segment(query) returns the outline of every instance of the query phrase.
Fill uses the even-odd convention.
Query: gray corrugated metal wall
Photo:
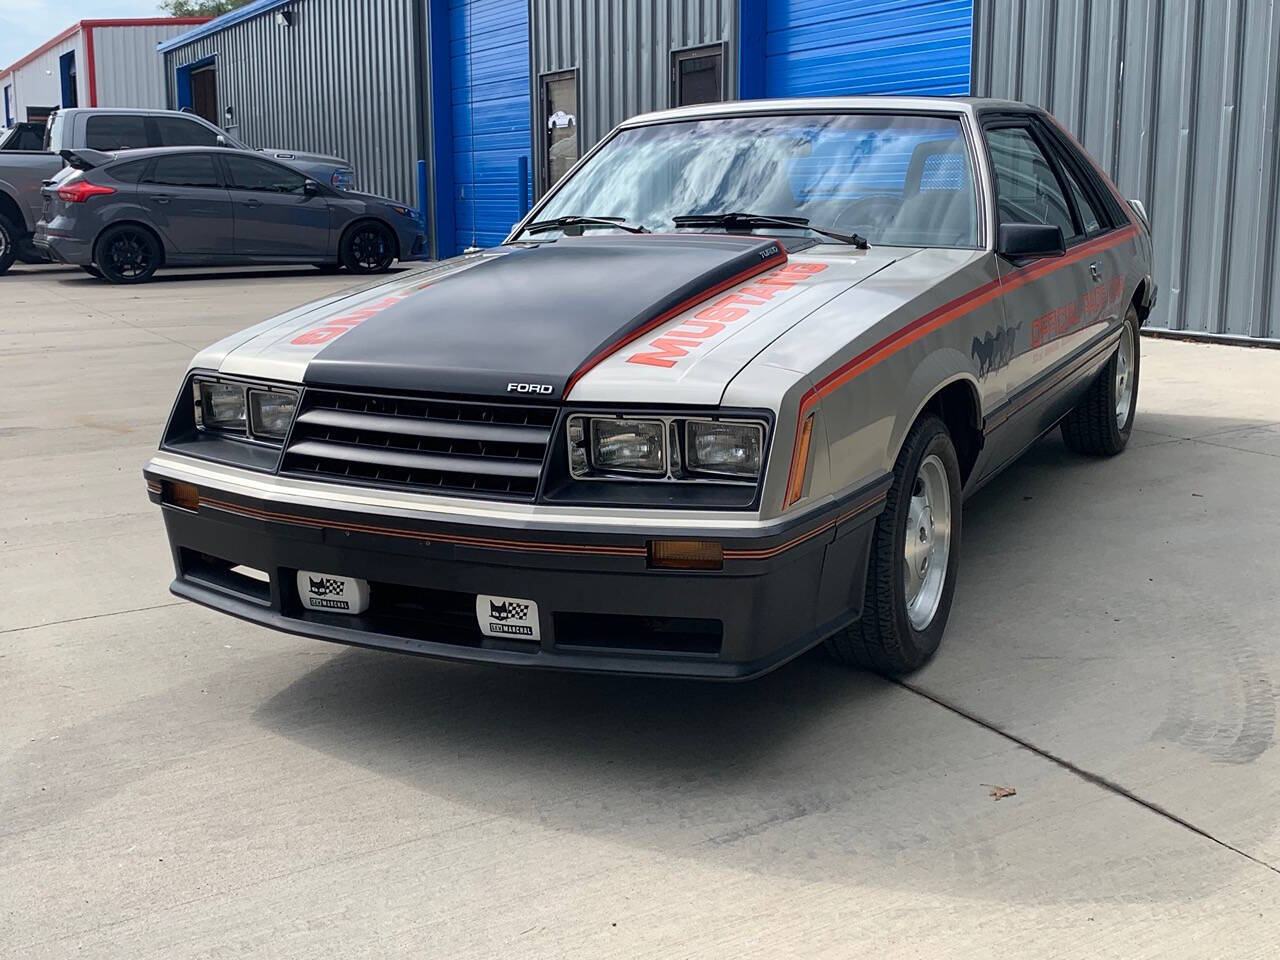
[[[534,90],[532,130],[541,131],[544,122],[538,115],[538,77],[543,74],[572,69],[578,69],[580,147],[583,154],[619,122],[633,115],[670,106],[670,51],[723,42],[725,97],[732,100],[736,95],[738,70],[734,30],[738,0],[532,0],[530,25]]]
[[[424,100],[419,91],[418,37],[420,0],[300,0],[292,6],[294,25],[282,28],[268,12],[166,53],[166,75],[171,106],[176,102],[175,68],[217,54],[219,115],[230,105],[235,112],[232,133],[249,144],[337,154],[349,160],[357,170],[356,188],[416,204],[416,162],[421,152],[421,113]]]
[[[97,105],[105,107],[162,108],[166,107],[166,89],[164,59],[155,50],[157,44],[189,30],[190,26],[154,25],[131,25],[108,27],[91,27],[95,54]]]
[[[1270,0],[979,0],[975,6],[974,93],[1036,102],[1052,112],[1080,138],[1128,196],[1142,199],[1151,215],[1160,300],[1150,325],[1210,334],[1280,339],[1280,246],[1275,235],[1280,216],[1280,3]]]

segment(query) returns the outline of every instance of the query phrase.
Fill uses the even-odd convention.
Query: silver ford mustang
[[[914,670],[934,655],[946,625],[960,559],[962,501],[1039,437],[1059,425],[1069,447],[1087,455],[1113,455],[1123,450],[1135,419],[1141,326],[1155,301],[1149,223],[1048,114],[1022,104],[984,100],[843,98],[723,104],[639,116],[619,126],[549,193],[502,245],[308,305],[226,338],[194,358],[146,478],[152,500],[161,504],[177,572],[174,594],[282,631],[351,644],[510,665],[717,678],[751,678],[822,642],[836,659],[890,674]]]

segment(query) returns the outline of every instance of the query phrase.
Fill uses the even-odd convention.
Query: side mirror
[[[314,196],[320,193],[320,186],[318,182],[310,179],[304,180],[303,191],[306,196]]]
[[[226,147],[229,145],[227,140],[225,136],[219,133],[216,138],[216,142],[219,147]]]
[[[1012,260],[1024,260],[1065,256],[1065,241],[1061,228],[1055,225],[1024,223],[1010,223],[999,225],[997,251],[1001,255]]]

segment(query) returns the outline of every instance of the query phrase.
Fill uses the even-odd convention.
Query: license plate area
[[[348,615],[360,615],[368,609],[370,601],[370,586],[366,580],[329,573],[299,570],[296,578],[298,597],[304,609],[315,612]]]

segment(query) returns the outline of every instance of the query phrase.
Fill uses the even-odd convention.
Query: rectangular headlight
[[[591,437],[590,456],[593,467],[601,471],[665,477],[667,471],[666,439],[667,429],[663,420],[593,418],[589,421]]]
[[[249,402],[249,423],[253,436],[263,439],[278,441],[283,441],[287,434],[297,406],[297,394],[292,392],[250,389],[248,394]]]
[[[196,380],[194,384],[195,400],[195,421],[201,429],[244,434],[246,430],[246,400],[244,385],[216,381]]]
[[[725,421],[688,420],[686,426],[685,463],[690,472],[720,475],[738,478],[754,478],[759,475],[762,461],[763,429],[762,424]]]

